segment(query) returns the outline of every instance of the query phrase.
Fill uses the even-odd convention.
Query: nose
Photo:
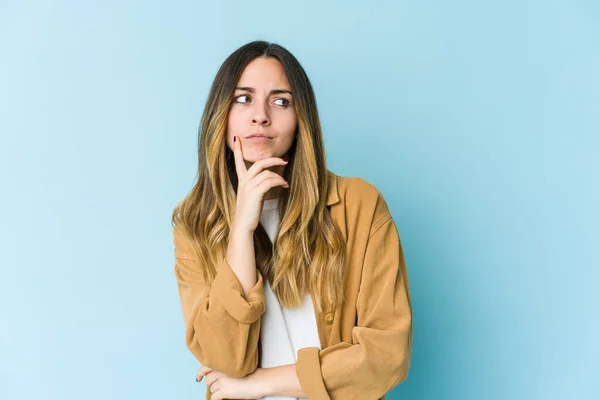
[[[270,123],[270,119],[268,113],[268,112],[264,105],[258,103],[255,107],[254,114],[252,118],[252,124],[265,125],[269,124]]]

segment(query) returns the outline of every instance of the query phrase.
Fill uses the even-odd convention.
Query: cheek
[[[227,128],[227,134],[228,138],[233,139],[233,136],[238,133],[242,124],[243,119],[239,112],[234,111],[236,110],[231,110],[228,115]]]
[[[278,125],[281,132],[286,134],[287,135],[293,135],[296,129],[297,123],[297,119],[295,113],[291,113],[287,115],[282,115]]]

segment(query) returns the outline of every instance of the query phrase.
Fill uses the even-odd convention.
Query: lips
[[[247,135],[246,139],[262,137],[262,138],[266,138],[271,139],[271,137],[264,134],[253,134],[248,136]]]

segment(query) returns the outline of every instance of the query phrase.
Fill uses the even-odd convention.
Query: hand
[[[269,157],[257,161],[247,170],[243,156],[241,140],[238,137],[233,144],[233,150],[238,181],[235,219],[234,224],[234,229],[244,234],[253,233],[258,225],[262,211],[263,201],[264,194],[277,185],[289,188],[289,186],[282,176],[272,171],[262,169],[274,166],[283,165],[287,165],[287,162],[278,157]]]
[[[252,379],[253,373],[243,378],[233,378],[222,372],[214,370],[206,366],[201,366],[198,371],[196,381],[200,382],[204,376],[206,378],[205,382],[211,393],[211,400],[234,399],[257,399],[266,395],[263,388],[261,388],[257,381]]]

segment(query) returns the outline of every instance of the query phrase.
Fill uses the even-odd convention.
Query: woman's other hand
[[[205,377],[205,383],[211,393],[211,400],[234,399],[256,399],[266,396],[265,388],[260,385],[257,380],[252,379],[253,373],[243,378],[233,378],[222,372],[214,370],[206,366],[201,366],[198,371],[196,379],[199,383]]]

